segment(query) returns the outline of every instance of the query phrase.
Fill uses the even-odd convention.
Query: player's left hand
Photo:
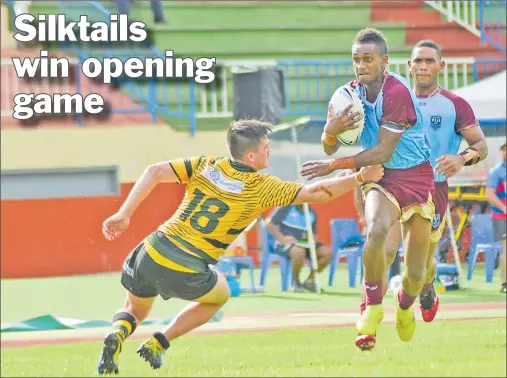
[[[327,160],[322,160],[305,162],[303,165],[300,173],[305,179],[310,180],[314,178],[319,177],[326,176],[333,172],[336,169],[333,169],[331,164],[334,159],[325,159]]]
[[[452,177],[454,175],[461,170],[464,165],[464,160],[462,156],[458,155],[442,155],[436,159],[437,164],[435,168],[436,172],[448,178]]]
[[[103,235],[109,241],[113,240],[122,234],[129,226],[130,222],[130,218],[120,212],[119,212],[107,218],[103,223],[102,228]]]

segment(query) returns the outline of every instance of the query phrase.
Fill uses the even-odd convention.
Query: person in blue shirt
[[[327,175],[339,169],[356,169],[361,167],[382,164],[384,168],[384,178],[375,185],[363,185],[363,195],[365,203],[366,239],[363,255],[364,277],[363,289],[366,297],[366,308],[356,323],[358,334],[355,345],[362,350],[370,350],[375,346],[377,327],[383,317],[383,280],[386,269],[385,241],[390,228],[401,220],[405,234],[406,266],[401,288],[395,290],[396,308],[396,327],[399,338],[405,341],[411,340],[415,331],[415,321],[412,307],[425,283],[427,253],[430,241],[431,223],[434,216],[434,174],[429,160],[430,152],[423,127],[421,114],[416,105],[417,100],[410,87],[404,78],[387,70],[388,62],[387,42],[381,32],[367,27],[357,34],[352,47],[352,58],[356,79],[348,84],[362,100],[365,112],[365,125],[359,138],[363,151],[354,156],[308,162],[303,165],[302,176],[308,179]],[[327,121],[322,136],[324,151],[329,156],[338,150],[337,136],[346,130],[358,127],[359,112],[348,113],[351,107],[346,107],[343,112],[336,115],[330,104],[330,116]]]
[[[328,266],[331,259],[331,250],[330,246],[317,241],[315,245],[318,269],[312,271],[306,280],[302,284],[300,280],[300,273],[306,259],[310,259],[310,246],[308,242],[308,235],[303,205],[293,205],[276,208],[267,224],[268,231],[274,236],[277,241],[276,249],[279,254],[286,256],[291,260],[293,275],[295,279],[294,292],[303,292],[305,289],[312,292],[316,292],[315,275],[317,271],[319,273]],[[317,240],[317,217],[315,211],[309,207],[310,219],[315,240]]]
[[[500,264],[502,284],[501,290],[502,294],[507,292],[506,275],[507,268],[506,249],[506,241],[507,237],[506,230],[507,223],[506,218],[506,192],[507,188],[506,177],[506,156],[507,144],[503,143],[500,149],[502,161],[490,170],[488,175],[486,184],[485,197],[492,207],[492,212],[493,228],[495,240],[503,242],[503,251]]]
[[[435,190],[435,215],[432,221],[432,229],[427,262],[427,276],[425,284],[419,296],[420,308],[424,322],[432,322],[437,312],[439,303],[433,284],[436,274],[437,263],[434,256],[445,227],[448,204],[448,184],[447,179],[460,171],[463,166],[472,166],[487,157],[487,144],[486,139],[471,107],[466,100],[439,86],[438,78],[445,66],[440,47],[434,42],[430,40],[422,40],[415,45],[408,63],[414,82],[413,90],[418,100],[418,105],[422,114],[423,124],[430,148],[430,160],[434,170]],[[387,256],[388,264],[394,260],[396,250],[389,250]],[[464,138],[468,146],[463,152],[459,153],[459,148]]]
[[[414,81],[414,86],[413,90],[418,100],[418,105],[421,111],[424,128],[430,148],[430,160],[434,170],[435,192],[435,215],[432,221],[432,228],[426,268],[427,272],[425,284],[419,296],[420,308],[423,320],[430,323],[438,312],[439,302],[433,283],[435,279],[437,263],[434,257],[435,252],[445,227],[448,204],[448,184],[447,179],[460,171],[463,166],[476,164],[487,156],[487,146],[486,139],[470,105],[462,98],[440,87],[438,81],[439,75],[445,66],[439,45],[430,40],[422,40],[416,44],[413,49],[411,59],[408,64]],[[391,265],[395,258],[401,242],[401,232],[399,224],[395,224],[389,231],[385,246],[387,258],[387,266]],[[463,138],[469,146],[462,153],[458,153]],[[388,273],[387,269],[384,278],[384,295],[387,290]],[[467,160],[467,155],[475,152],[476,158]],[[364,295],[361,311],[365,309]]]

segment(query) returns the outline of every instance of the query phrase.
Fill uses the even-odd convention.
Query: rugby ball
[[[357,141],[363,130],[365,122],[365,116],[363,104],[357,93],[348,85],[343,85],[336,90],[331,97],[330,104],[332,104],[335,115],[341,114],[348,105],[353,104],[353,106],[349,112],[360,112],[361,118],[358,122],[359,126],[358,128],[346,131],[341,134],[337,135],[337,139],[343,144],[348,145],[352,145]]]

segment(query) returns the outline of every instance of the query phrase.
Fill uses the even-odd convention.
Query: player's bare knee
[[[304,260],[305,256],[305,249],[301,248],[296,246],[291,248],[290,253],[291,260]]]
[[[303,267],[305,263],[305,250],[301,248],[297,247],[293,247],[290,252],[292,266],[298,266]]]
[[[367,234],[367,239],[374,243],[384,243],[387,235],[390,228],[390,222],[381,219],[371,221],[368,225]]]

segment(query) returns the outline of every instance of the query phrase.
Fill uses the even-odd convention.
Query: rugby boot
[[[142,344],[140,346],[137,350],[137,352],[144,360],[148,362],[153,369],[157,369],[161,367],[163,362],[162,359],[165,352],[168,348],[169,344],[163,335],[159,333],[157,333]],[[163,343],[167,343],[166,346],[162,345]]]
[[[112,332],[105,337],[102,355],[101,355],[98,366],[98,371],[99,375],[108,374],[119,374],[119,369],[118,364],[122,346],[122,341],[120,337],[117,333]]]
[[[401,290],[401,287],[393,291],[394,295],[394,299],[396,311],[396,329],[400,340],[407,342],[411,340],[415,331],[416,327],[415,316],[412,307],[405,310],[400,308],[399,303],[398,295]]]
[[[419,293],[419,309],[420,307],[422,317],[425,322],[432,322],[436,315],[438,310],[439,304],[439,299],[436,293],[434,286],[432,286],[431,290],[426,293]]]
[[[364,351],[373,349],[376,343],[376,332],[378,324],[382,321],[384,312],[382,304],[377,305],[367,305],[365,310],[361,314],[359,319],[356,323],[356,328],[358,332],[358,335],[356,339],[355,344],[358,348]]]

